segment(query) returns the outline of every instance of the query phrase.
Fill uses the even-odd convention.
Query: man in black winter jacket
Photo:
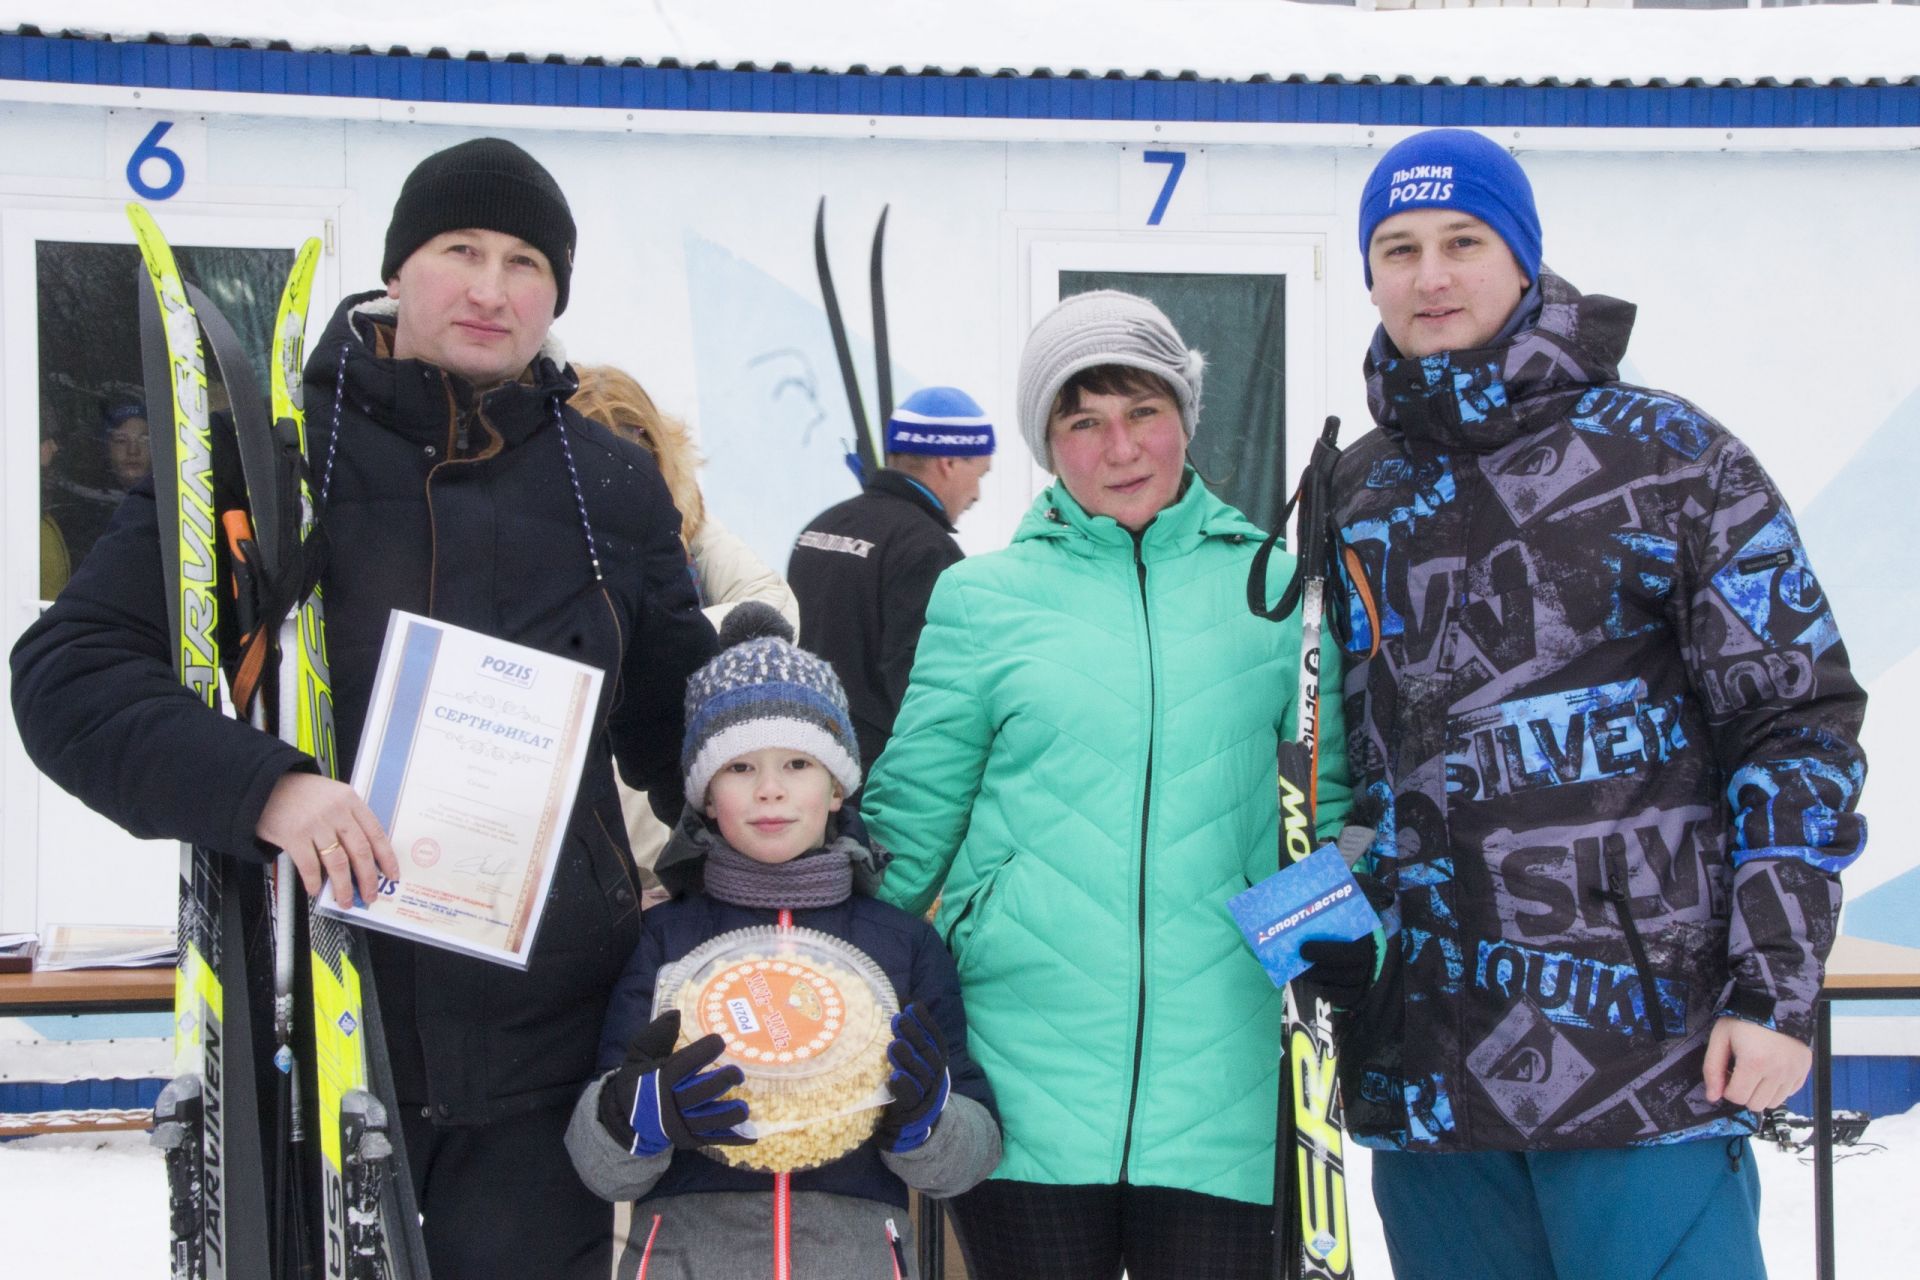
[[[1542,264],[1540,224],[1526,176],[1500,145],[1466,130],[1435,130],[1408,138],[1383,156],[1361,198],[1360,243],[1380,324],[1364,366],[1375,429],[1348,450],[1335,477],[1334,514],[1378,609],[1355,594],[1344,691],[1356,822],[1372,829],[1371,868],[1396,891],[1402,927],[1378,980],[1343,1025],[1341,1065],[1349,1126],[1374,1152],[1373,1185],[1399,1280],[1447,1277],[1759,1276],[1758,1179],[1746,1145],[1760,1112],[1785,1100],[1808,1075],[1815,999],[1839,914],[1841,871],[1863,851],[1861,725],[1865,700],[1788,508],[1750,450],[1702,410],[1678,397],[1618,380],[1635,308],[1577,289]]]
[[[867,480],[863,493],[824,511],[797,537],[786,575],[801,608],[800,640],[804,647],[827,659],[845,687],[865,769],[869,771],[888,740],[906,689],[928,601],[939,573],[964,557],[954,537],[954,522],[976,501],[995,446],[992,426],[976,402],[954,387],[929,387],[910,395],[891,415],[886,428],[886,468]]]
[[[524,972],[379,934],[370,940],[407,1150],[434,1274],[461,1277],[575,1276],[602,1280],[611,1266],[610,1208],[578,1183],[561,1143],[571,1104],[591,1074],[606,997],[638,939],[638,893],[608,759],[675,816],[685,680],[716,647],[685,568],[677,513],[648,454],[565,407],[576,383],[548,332],[567,301],[576,231],[563,194],[545,169],[514,144],[482,138],[429,156],[405,181],[385,240],[384,291],[346,298],[310,354],[304,391],[321,524],[331,551],[325,585],[340,759],[350,771],[390,610],[401,609],[574,658],[606,671],[586,766],[530,963]],[[182,839],[241,858],[289,853],[311,894],[331,875],[340,900],[376,894],[376,874],[406,875],[374,815],[346,784],[320,776],[311,757],[236,720],[210,713],[173,678],[151,484],[139,486],[55,605],[22,637],[13,654],[14,709],[30,754],[51,778],[138,836]]]

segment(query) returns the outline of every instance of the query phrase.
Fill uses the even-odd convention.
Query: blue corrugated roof
[[[908,117],[1114,121],[1347,124],[1397,126],[1732,128],[1920,127],[1920,76],[1891,83],[1596,84],[1303,80],[1220,81],[1178,78],[924,71],[818,72],[776,68],[581,63],[414,54],[406,50],[331,52],[45,34],[26,28],[0,38],[0,79],[49,83],[378,99],[407,102]]]

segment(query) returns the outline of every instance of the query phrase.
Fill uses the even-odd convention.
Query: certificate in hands
[[[402,871],[399,881],[383,880],[377,900],[340,910],[324,892],[320,908],[358,924],[525,969],[566,832],[586,755],[603,673],[588,665],[398,610],[390,617],[352,783],[388,832]]]

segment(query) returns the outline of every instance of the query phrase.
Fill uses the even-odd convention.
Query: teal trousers
[[[1715,1138],[1655,1147],[1527,1153],[1497,1152],[1430,1154],[1372,1151],[1373,1194],[1385,1228],[1395,1280],[1762,1280],[1765,1269],[1758,1238],[1759,1178],[1745,1138]]]

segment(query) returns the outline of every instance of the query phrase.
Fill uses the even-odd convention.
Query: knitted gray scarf
[[[707,845],[704,878],[704,891],[717,900],[745,907],[770,909],[831,907],[847,899],[854,889],[853,854],[859,843],[845,836],[783,864],[761,863],[735,850],[715,833]]]

